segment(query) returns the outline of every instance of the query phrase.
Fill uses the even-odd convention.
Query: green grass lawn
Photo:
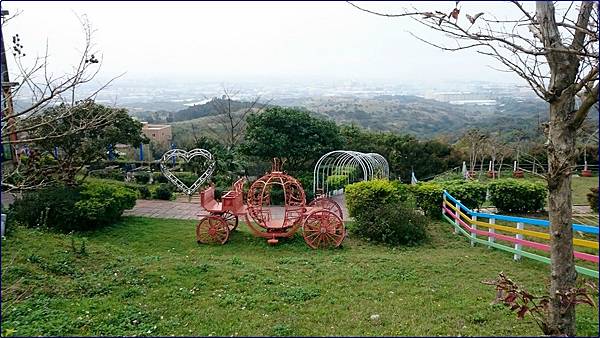
[[[510,254],[478,246],[472,249],[467,239],[452,234],[452,225],[433,221],[429,229],[431,239],[424,246],[394,249],[370,244],[350,237],[341,249],[316,251],[308,248],[299,236],[270,248],[264,239],[255,238],[241,225],[225,246],[198,246],[194,239],[194,221],[125,218],[121,223],[92,233],[74,236],[75,248],[80,251],[84,235],[86,255],[76,254],[71,247],[72,236],[47,233],[23,228],[13,229],[2,243],[2,334],[25,335],[300,335],[540,335],[540,331],[531,319],[520,320],[501,305],[491,305],[496,290],[480,281],[494,278],[502,271],[534,293],[541,293],[547,285],[549,270],[547,265],[526,259],[515,263]],[[598,336],[598,309],[580,305],[577,315],[578,334]],[[376,322],[369,318],[376,314],[381,317]]]
[[[572,177],[572,197],[574,205],[589,205],[587,198],[587,194],[591,191],[589,189],[593,187],[598,187],[598,177]]]

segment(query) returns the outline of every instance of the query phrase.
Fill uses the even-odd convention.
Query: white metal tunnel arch
[[[331,191],[339,189],[333,183],[332,177],[336,178],[338,182],[341,180],[347,184],[359,181],[363,181],[375,179],[389,179],[389,165],[386,159],[381,155],[377,153],[363,153],[354,151],[340,150],[336,150],[323,155],[317,162],[314,168],[313,177],[313,193],[318,194],[330,195]]]

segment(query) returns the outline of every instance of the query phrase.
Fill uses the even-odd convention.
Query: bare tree
[[[491,133],[485,141],[486,145],[487,151],[491,158],[491,170],[494,178],[499,178],[501,173],[503,162],[505,157],[510,155],[510,150],[502,139],[500,134],[496,133]],[[495,174],[495,168],[498,163],[498,170]]]
[[[43,136],[32,137],[33,131],[44,127],[51,126],[57,121],[71,116],[76,109],[65,109],[62,115],[45,118],[45,109],[61,104],[72,107],[89,102],[95,98],[100,91],[104,89],[119,76],[113,78],[83,97],[78,97],[80,87],[93,80],[101,69],[101,61],[97,57],[98,53],[93,42],[93,29],[85,15],[79,18],[84,36],[83,49],[71,72],[56,77],[49,67],[49,47],[46,43],[44,55],[36,57],[28,63],[19,35],[15,35],[12,39],[12,47],[17,76],[13,81],[17,84],[7,95],[12,97],[27,96],[31,98],[31,104],[18,111],[11,111],[7,100],[3,100],[1,120],[2,124],[1,131],[3,135],[14,136],[11,138],[2,138],[2,144],[24,144],[44,140],[51,140],[80,132],[87,129],[105,126],[111,123],[111,115],[93,116],[79,122],[67,131],[54,130]],[[3,70],[3,77],[8,75],[8,71]]]
[[[547,334],[576,335],[574,304],[561,302],[562,296],[575,285],[577,275],[574,262],[571,220],[572,212],[571,175],[575,165],[575,143],[576,133],[593,105],[598,102],[598,2],[584,1],[579,3],[567,2],[537,1],[534,9],[523,3],[512,1],[516,13],[514,18],[498,19],[491,13],[472,13],[461,16],[465,9],[458,7],[458,0],[453,7],[442,10],[425,11],[414,9],[405,9],[399,14],[381,13],[350,4],[365,12],[386,17],[410,17],[428,28],[441,33],[453,40],[452,44],[437,43],[425,40],[413,34],[416,38],[440,49],[450,51],[472,49],[499,62],[505,70],[517,75],[528,84],[536,95],[548,103],[549,111],[549,122],[545,124],[546,145],[548,156],[548,171],[546,176],[549,193],[549,217],[551,225],[551,248],[550,323]]]
[[[2,32],[2,79],[3,85],[2,108],[0,118],[2,138],[1,145],[10,145],[13,151],[20,145],[33,147],[37,144],[56,142],[66,137],[76,135],[85,131],[101,129],[112,124],[119,110],[115,109],[92,110],[90,104],[100,91],[104,89],[119,76],[113,78],[86,94],[80,92],[81,86],[92,81],[100,71],[101,60],[93,42],[93,28],[84,14],[79,19],[83,34],[83,48],[74,64],[72,71],[56,76],[49,66],[49,47],[47,42],[43,55],[32,58],[27,57],[23,43],[18,34],[12,37],[11,51],[16,69],[9,73],[7,67],[4,35]],[[50,181],[42,178],[50,175],[53,167],[36,168],[40,164],[34,162],[48,155],[37,152],[40,149],[33,149],[26,164],[19,161],[20,156],[16,156],[17,162],[13,166],[3,165],[2,176],[2,186],[4,190],[32,190],[43,186]],[[13,110],[12,98],[30,98],[30,103],[25,107],[17,111]],[[4,32],[5,24],[15,16],[4,19],[7,13],[3,11],[2,31]],[[16,75],[15,79],[9,79],[10,74]],[[68,129],[63,126],[65,122],[69,123]]]
[[[487,136],[477,129],[470,129],[462,136],[458,143],[464,144],[468,148],[469,156],[469,168],[470,172],[475,172],[477,160],[478,156],[482,154],[484,146],[484,143],[487,138]]]
[[[223,140],[223,142],[228,149],[232,149],[242,141],[246,126],[246,119],[249,113],[258,113],[268,106],[268,102],[264,103],[260,102],[261,97],[257,96],[250,101],[246,102],[236,99],[239,95],[240,91],[223,88],[223,94],[221,98],[215,98],[210,101],[217,113],[207,127],[216,139]]]

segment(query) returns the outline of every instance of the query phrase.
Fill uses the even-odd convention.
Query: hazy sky
[[[498,66],[490,60],[471,51],[457,52],[443,52],[412,37],[409,31],[427,38],[443,39],[439,33],[430,31],[408,18],[384,18],[364,13],[343,2],[214,2],[33,2],[3,1],[2,7],[14,13],[18,10],[24,11],[4,27],[6,38],[18,32],[28,58],[42,53],[48,40],[51,65],[57,72],[73,64],[77,59],[77,50],[82,48],[83,36],[77,16],[85,14],[96,30],[94,40],[103,60],[102,73],[106,77],[127,71],[126,78],[131,80],[142,77],[151,77],[208,81],[250,81],[268,79],[300,80],[305,79],[333,80],[338,79],[368,80],[375,79],[403,82],[411,81],[459,79],[463,81],[477,80],[516,82],[515,76],[490,69],[489,65]],[[501,17],[516,13],[512,5],[506,3],[478,2],[461,4],[464,13],[486,12]],[[377,3],[355,2],[365,7],[376,10],[398,11],[411,3]],[[454,6],[454,1],[430,3],[418,3],[419,8],[450,12]]]

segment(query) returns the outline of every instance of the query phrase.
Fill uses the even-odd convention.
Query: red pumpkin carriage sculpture
[[[232,189],[223,195],[219,203],[214,198],[214,185],[201,192],[201,206],[211,214],[202,218],[196,228],[196,238],[199,243],[206,243],[225,244],[231,232],[237,227],[240,217],[244,218],[246,224],[256,236],[266,238],[269,244],[276,244],[279,238],[290,238],[302,227],[303,236],[308,246],[314,249],[340,246],[346,235],[342,210],[336,202],[329,198],[321,196],[306,205],[306,197],[301,183],[293,177],[281,171],[279,163],[275,162],[271,172],[253,182],[248,191],[245,206],[243,188],[246,179],[240,179],[234,183]],[[271,192],[279,188],[283,193],[284,204],[283,209],[283,214],[278,217],[274,217],[271,205]]]

